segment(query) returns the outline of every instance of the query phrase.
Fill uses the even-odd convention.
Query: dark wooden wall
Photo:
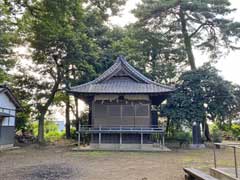
[[[123,102],[125,101],[119,102],[96,101],[92,103],[92,124],[96,127],[100,125],[103,127],[106,126],[138,126],[147,127],[151,126],[151,111],[150,106],[151,106],[150,102],[144,101],[131,101]]]

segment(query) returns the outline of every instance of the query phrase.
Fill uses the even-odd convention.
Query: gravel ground
[[[41,180],[39,179],[49,180],[70,179],[77,180],[183,180],[184,174],[182,168],[185,167],[193,167],[207,171],[213,164],[213,153],[211,149],[197,150],[181,150],[169,152],[150,153],[128,152],[75,152],[71,151],[71,147],[55,145],[56,146],[36,147],[37,146],[22,147],[16,150],[0,152],[0,180]],[[218,164],[222,166],[229,166],[233,165],[233,159],[231,150],[218,150],[217,154],[219,159]]]

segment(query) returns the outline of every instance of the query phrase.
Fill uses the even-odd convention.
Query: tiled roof
[[[120,56],[112,66],[101,75],[97,78],[94,80],[84,84],[76,86],[70,88],[70,92],[77,93],[155,93],[170,92],[174,90],[172,87],[156,83],[145,76],[138,71],[132,66],[121,56]]]

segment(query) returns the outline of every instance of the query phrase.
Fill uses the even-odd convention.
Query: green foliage
[[[76,128],[71,128],[70,130],[71,138],[73,139],[77,139],[77,137]]]
[[[211,130],[213,138],[214,138],[215,135],[218,138],[217,136],[219,136],[220,139],[221,137],[226,140],[239,140],[240,134],[240,124],[236,123],[230,124],[232,125],[227,124],[223,124],[219,125],[218,123],[213,123],[215,124],[211,125]]]
[[[167,39],[158,32],[153,32],[147,29],[140,27],[136,25],[130,25],[125,28],[127,29],[118,28],[114,28],[109,34],[110,45],[109,50],[105,52],[109,56],[110,54],[111,58],[116,58],[119,54],[125,56],[128,61],[144,74],[154,80],[161,83],[174,83],[179,75],[179,69],[183,68],[186,63],[184,53],[182,49],[177,49],[173,48],[175,42]]]
[[[187,131],[179,130],[180,131],[176,131],[173,135],[167,137],[166,140],[168,142],[177,142],[180,144],[180,148],[183,144],[187,145],[190,144],[192,140],[192,136],[191,132]]]
[[[44,136],[46,141],[49,142],[53,142],[59,140],[64,137],[64,132],[59,132],[58,127],[53,121],[45,121],[44,124]],[[34,136],[38,137],[38,124],[39,123],[35,122],[33,124],[33,132]]]
[[[218,74],[216,69],[210,66],[205,66],[195,71],[190,71],[183,74],[180,78],[180,82],[176,90],[167,100],[167,104],[163,106],[162,115],[166,116],[173,122],[185,125],[190,126],[192,125],[193,121],[206,122],[207,120],[224,122],[223,121],[233,116],[239,107],[239,103],[238,98],[235,91],[235,86],[229,82],[222,79]]]
[[[34,1],[27,0],[14,2],[24,8],[23,14],[22,18],[18,21],[18,33],[22,40],[20,43],[27,42],[32,50],[33,72],[28,73],[23,69],[23,73],[17,76],[17,85],[24,88],[23,90],[30,94],[28,97],[32,97],[31,102],[33,102],[37,111],[36,116],[41,125],[49,108],[54,102],[58,104],[62,101],[66,101],[66,98],[59,91],[69,87],[69,83],[82,83],[90,80],[96,76],[96,69],[101,51],[98,42],[98,38],[104,33],[98,30],[104,28],[105,15],[110,9],[114,15],[120,7],[118,5],[124,4],[125,0],[106,0],[101,2],[76,0],[54,0],[46,0]],[[43,130],[40,125],[39,141],[43,141]],[[31,75],[36,73],[38,76]],[[42,77],[40,81],[38,77]]]
[[[2,69],[0,69],[0,84],[4,83],[8,78],[8,76],[4,70]]]
[[[2,83],[8,80],[9,80],[9,76],[8,72],[10,68],[12,68],[15,62],[15,61],[12,57],[13,53],[12,49],[14,46],[17,38],[15,35],[16,28],[14,24],[14,22],[15,18],[10,15],[14,12],[11,4],[11,0],[9,2],[7,1],[0,2],[0,83]]]
[[[78,134],[77,136],[76,129],[77,128],[70,128],[70,135],[71,139],[73,139],[77,140]],[[65,131],[61,133],[62,137],[66,137],[66,131]]]
[[[151,134],[150,137],[151,140],[155,142],[161,141],[161,135],[159,134]]]
[[[48,142],[54,142],[60,140],[62,137],[63,139],[63,137],[62,133],[55,131],[50,131],[50,132],[45,134],[45,140]]]
[[[21,101],[21,106],[23,110],[17,113],[16,119],[16,123],[15,126],[17,131],[19,130],[23,130],[23,129],[27,131],[33,130],[31,129],[32,127],[31,128],[30,116],[31,110],[29,105],[27,105],[27,103],[23,101]]]
[[[180,131],[178,133],[177,131],[174,137],[177,141],[181,142],[185,143],[184,142],[189,144],[191,142],[192,138],[192,136],[190,132]]]
[[[21,45],[26,42],[32,50],[31,58],[33,62],[33,68],[26,67],[31,73],[22,67],[18,68],[19,74],[15,75],[11,80],[18,98],[26,110],[18,115],[17,128],[26,128],[30,113],[42,120],[52,104],[59,105],[67,100],[66,94],[60,91],[69,86],[84,83],[91,80],[108,68],[119,54],[125,55],[130,63],[155,81],[163,83],[174,83],[186,68],[188,56],[188,51],[194,48],[210,52],[211,58],[216,58],[220,47],[234,48],[233,41],[239,38],[239,24],[224,17],[233,11],[228,0],[203,1],[191,0],[162,0],[154,1],[144,0],[133,13],[139,18],[138,22],[125,28],[110,28],[104,24],[110,15],[116,14],[126,0],[64,0],[42,0],[36,1],[28,0],[20,1],[10,0],[0,4],[0,83],[6,80],[8,68],[12,67],[14,63],[10,61],[11,49],[16,41],[16,29],[21,40],[17,42]],[[190,126],[193,120],[202,121],[210,120],[223,122],[227,118],[232,119],[239,110],[240,94],[240,88],[222,80],[213,68],[204,68],[191,72],[186,72],[181,76],[177,90],[168,100],[167,104],[163,109],[163,114],[168,117],[179,126],[184,125]],[[187,32],[183,32],[184,22],[185,22]],[[17,16],[23,12],[23,16]]]
[[[236,139],[233,134],[231,130],[226,131],[222,130],[221,133],[222,131],[222,139],[227,140],[235,140]]]
[[[87,10],[94,10],[96,14],[96,16],[100,16],[102,19],[106,20],[112,15],[116,15],[120,9],[120,7],[126,3],[126,0],[100,0],[102,1],[96,0],[84,0],[85,3],[87,3]]]
[[[175,44],[177,47],[184,48],[190,64],[194,61],[192,49],[199,49],[205,53],[209,53],[210,57],[215,59],[224,53],[223,49],[236,49],[235,39],[239,39],[239,31],[240,23],[234,21],[227,16],[236,10],[231,8],[231,4],[229,0],[180,0],[157,0],[155,1],[143,0],[133,12],[137,18],[139,18],[138,24],[155,32],[159,32],[169,40],[175,40]],[[191,68],[196,69],[195,65]]]
[[[240,136],[240,125],[238,124],[233,124],[231,127],[231,131],[233,135],[235,138],[239,138]]]
[[[222,141],[223,133],[219,128],[217,125],[213,124],[211,127],[210,131],[212,136],[212,141],[217,143],[221,143]]]

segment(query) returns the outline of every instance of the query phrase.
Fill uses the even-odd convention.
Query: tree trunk
[[[57,66],[58,71],[57,69],[57,79],[56,77],[52,90],[51,88],[51,92],[45,104],[43,105],[39,105],[38,110],[40,114],[38,117],[38,121],[39,125],[38,130],[38,142],[40,143],[44,143],[44,122],[45,116],[47,112],[49,107],[52,103],[54,99],[55,95],[58,90],[59,85],[62,79],[61,78],[61,73],[58,67]]]
[[[70,125],[70,102],[69,95],[67,95],[67,99],[65,103],[66,105],[65,113],[66,123],[65,127],[66,133],[66,138],[69,139],[71,138]]]
[[[44,122],[45,116],[49,107],[52,103],[55,95],[57,91],[58,85],[57,86],[58,82],[54,87],[50,96],[46,103],[43,107],[42,106],[40,111],[39,109],[40,116],[39,114],[38,121],[38,142],[41,143],[39,144],[44,143]]]
[[[75,127],[78,132],[79,124],[79,118],[78,107],[79,109],[78,102],[78,98],[74,97],[75,105],[75,118],[76,120]]]
[[[190,38],[187,28],[187,24],[183,10],[182,10],[180,6],[180,10],[179,14],[181,25],[181,29],[184,41],[185,48],[187,55],[190,67],[191,67],[191,70],[197,70],[195,60],[192,48],[191,36]],[[210,140],[210,134],[207,122],[204,122],[204,134],[207,140]]]
[[[40,144],[44,143],[44,122],[45,116],[49,107],[50,106],[52,102],[56,92],[52,93],[47,102],[39,111],[40,114],[37,119],[38,119],[38,141]]]
[[[211,141],[211,139],[209,129],[208,123],[205,121],[203,121],[202,124],[202,131],[206,139],[206,141]]]
[[[46,112],[40,112],[40,116],[38,118],[38,141],[40,144],[44,143],[44,119]]]
[[[182,10],[180,6],[180,13],[179,13],[181,25],[181,29],[184,41],[185,48],[187,55],[188,59],[191,69],[192,70],[196,70],[196,68],[195,59],[193,54],[192,47],[191,39],[188,33],[187,26],[187,24],[183,10]]]
[[[170,120],[171,119],[167,118],[166,131],[167,136],[169,136],[169,132]]]
[[[210,132],[209,131],[209,127],[206,121],[205,124],[204,136],[205,135],[207,141],[211,141]]]

